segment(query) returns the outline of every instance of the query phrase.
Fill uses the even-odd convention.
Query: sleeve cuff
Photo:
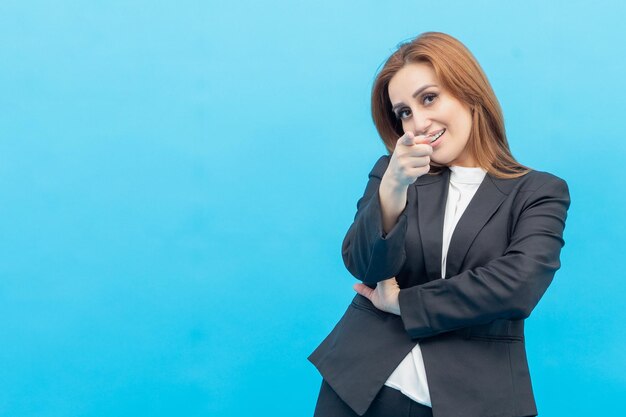
[[[400,316],[402,320],[404,328],[411,338],[416,338],[423,337],[430,333],[430,323],[420,296],[420,286],[413,286],[413,287],[401,289],[398,296],[400,312]]]

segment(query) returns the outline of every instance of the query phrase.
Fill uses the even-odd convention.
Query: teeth
[[[444,129],[434,137],[433,138],[430,142],[431,143],[432,143],[438,139],[445,131],[445,129]]]

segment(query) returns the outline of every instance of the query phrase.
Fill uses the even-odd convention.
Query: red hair
[[[389,80],[408,63],[426,63],[430,64],[442,86],[456,98],[467,105],[472,111],[472,126],[467,144],[469,152],[473,155],[479,166],[497,178],[516,178],[529,172],[530,168],[518,163],[511,154],[506,135],[501,107],[487,78],[474,56],[461,42],[449,35],[438,32],[425,32],[413,39],[399,44],[397,50],[389,57],[376,77],[372,90],[371,112],[376,128],[390,155],[395,148],[398,138],[404,134],[401,121],[397,120],[392,110],[388,90]],[[442,166],[431,163],[431,174],[440,173]]]

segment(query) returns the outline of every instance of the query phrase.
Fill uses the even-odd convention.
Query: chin
[[[438,157],[435,161],[435,159],[432,159],[432,154],[431,156],[431,165],[442,167],[445,166],[449,166],[452,160],[450,157],[450,159],[442,158]]]

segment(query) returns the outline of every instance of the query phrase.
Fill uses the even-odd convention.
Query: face
[[[432,139],[443,132],[441,136],[430,145],[434,148],[430,160],[442,165],[451,165],[472,167],[478,166],[466,146],[469,138],[472,122],[472,115],[469,107],[454,97],[442,87],[431,65],[426,63],[411,63],[406,65],[395,74],[389,82],[388,91],[392,107],[397,119],[401,120],[404,132],[411,131],[414,135],[427,134],[433,134]]]

